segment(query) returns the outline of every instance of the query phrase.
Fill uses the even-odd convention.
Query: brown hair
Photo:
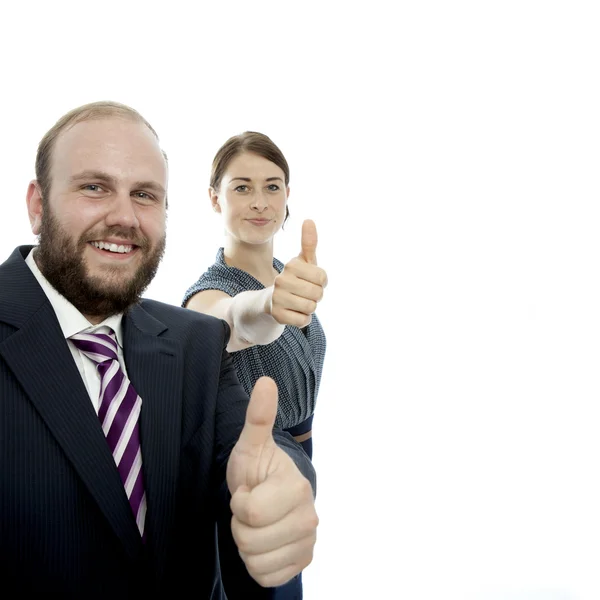
[[[61,133],[78,123],[91,120],[115,117],[128,119],[146,125],[158,140],[158,135],[149,123],[135,109],[120,103],[109,101],[100,101],[83,105],[72,110],[60,118],[44,136],[38,146],[35,165],[36,178],[40,186],[43,200],[47,199],[49,194],[51,181],[50,174],[53,148],[57,138]],[[167,158],[163,151],[165,161]]]
[[[214,157],[212,165],[210,181],[210,187],[217,191],[220,186],[222,178],[230,162],[238,155],[245,152],[254,153],[274,163],[284,172],[285,186],[288,186],[290,177],[288,164],[282,152],[269,137],[261,133],[251,131],[247,131],[243,133],[232,137],[223,144]],[[286,216],[284,222],[289,216],[289,210],[286,205]]]

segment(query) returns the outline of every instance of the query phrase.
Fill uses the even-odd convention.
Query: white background
[[[112,99],[136,107],[156,128],[171,162],[168,250],[148,295],[178,305],[185,290],[211,262],[223,237],[219,216],[210,210],[207,193],[210,161],[225,138],[248,129],[268,133],[285,153],[291,166],[291,221],[276,242],[276,256],[286,261],[298,252],[302,218],[314,218],[319,232],[318,258],[331,280],[319,312],[329,343],[314,429],[320,523],[315,559],[305,574],[305,599],[371,598],[497,600],[598,600],[600,596],[600,246],[598,189],[600,157],[600,24],[595,1],[351,2],[55,2],[5,2],[0,10],[0,180],[0,257],[5,258],[17,244],[32,243],[24,200],[39,138],[64,112],[89,101]]]

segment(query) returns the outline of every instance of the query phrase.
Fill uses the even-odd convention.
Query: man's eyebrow
[[[87,170],[72,176],[69,180],[73,183],[88,180],[93,180],[104,181],[112,184],[116,183],[116,179],[112,176],[102,171]]]
[[[166,191],[163,186],[156,182],[150,181],[139,181],[134,184],[133,188],[147,189],[161,194],[166,195]]]
[[[95,181],[106,182],[114,186],[118,183],[116,178],[102,171],[97,171],[89,170],[78,173],[70,178],[71,183],[75,183],[92,180]],[[150,181],[136,181],[133,186],[135,188],[148,189],[162,194],[166,194],[166,191],[163,186],[156,182]]]

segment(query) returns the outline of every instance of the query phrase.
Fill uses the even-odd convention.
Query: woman
[[[276,425],[288,431],[312,458],[312,423],[325,354],[326,342],[322,327],[314,313],[327,282],[327,274],[316,263],[317,232],[313,221],[305,221],[302,228],[301,253],[285,264],[274,258],[273,239],[288,217],[289,167],[280,149],[265,134],[246,132],[228,140],[215,155],[212,167],[209,195],[213,209],[222,215],[225,232],[224,246],[217,253],[216,261],[185,293],[182,306],[224,319],[232,330],[227,350],[231,352],[241,383],[249,394],[258,378],[266,374],[276,381],[279,392],[279,404]],[[301,580],[300,576],[276,590],[274,597],[284,599],[301,598]]]

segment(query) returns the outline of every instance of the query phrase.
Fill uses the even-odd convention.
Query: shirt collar
[[[75,334],[85,332],[85,333],[106,332],[106,328],[109,327],[115,332],[117,341],[120,347],[123,348],[122,331],[122,314],[114,315],[109,317],[97,325],[90,323],[79,311],[76,307],[72,304],[53,287],[44,276],[39,269],[33,257],[35,251],[35,247],[28,255],[25,261],[31,270],[51,304],[55,312],[64,337],[68,338]]]

